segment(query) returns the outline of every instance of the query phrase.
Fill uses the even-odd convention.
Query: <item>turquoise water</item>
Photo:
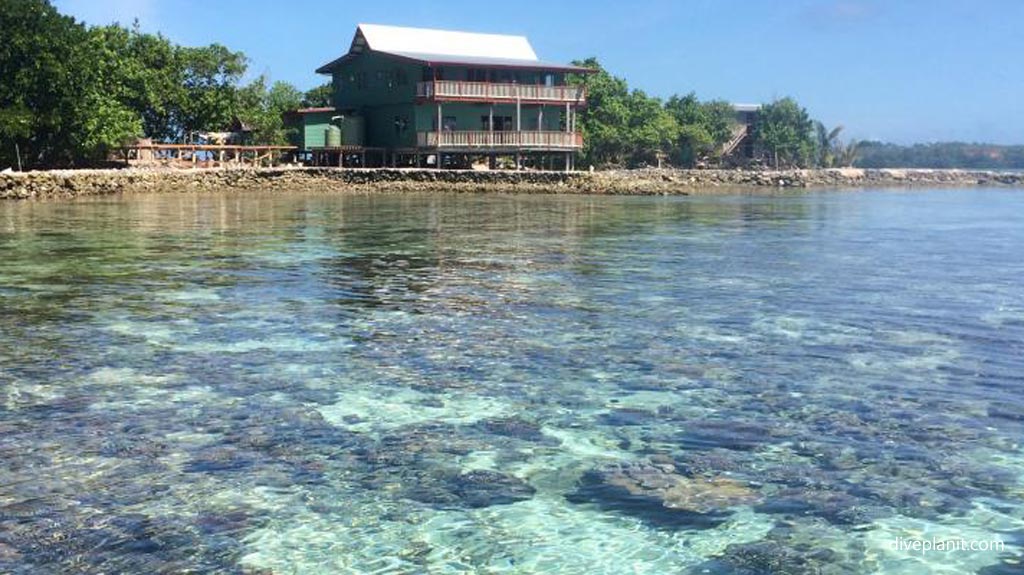
[[[0,573],[533,573],[602,574],[1021,573],[1024,538],[1024,193],[997,189],[679,198],[453,195],[168,195],[53,203],[0,203]],[[1004,549],[922,553],[892,548],[894,539],[1002,540]]]

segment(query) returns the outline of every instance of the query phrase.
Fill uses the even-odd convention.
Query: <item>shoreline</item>
[[[1024,172],[1005,172],[974,170],[840,168],[772,171],[649,169],[584,172],[462,171],[427,169],[392,169],[278,167],[274,168],[217,168],[182,170],[163,169],[71,170],[0,173],[0,200],[37,199],[68,199],[77,197],[143,193],[238,191],[394,192],[543,193],[614,195],[691,195],[784,190],[853,189],[884,187],[1024,187]]]

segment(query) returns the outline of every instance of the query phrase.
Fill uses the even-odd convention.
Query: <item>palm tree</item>
[[[859,157],[859,150],[861,142],[857,140],[851,140],[844,145],[839,141],[837,152],[835,158],[835,164],[841,167],[852,167]]]
[[[842,151],[844,147],[839,139],[840,134],[844,128],[841,124],[829,131],[821,121],[815,121],[815,130],[817,138],[817,163],[819,167],[829,168],[835,165],[837,157]]]

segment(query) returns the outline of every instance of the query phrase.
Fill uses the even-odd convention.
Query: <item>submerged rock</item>
[[[759,423],[727,420],[721,420],[702,419],[684,422],[685,429],[679,439],[683,447],[694,450],[706,450],[721,448],[742,451],[752,451],[766,444],[776,442],[787,435],[784,430]]]
[[[453,478],[451,482],[453,493],[458,496],[462,503],[468,507],[475,508],[488,507],[494,505],[508,504],[531,499],[535,493],[535,489],[524,481],[514,476],[492,471],[478,470],[461,474]]]
[[[213,446],[200,451],[183,466],[183,471],[191,473],[205,473],[245,471],[257,464],[255,454],[230,447]]]
[[[658,419],[658,415],[656,413],[641,409],[635,408],[617,408],[597,416],[600,424],[612,426],[638,426],[650,424]]]
[[[892,513],[875,505],[869,505],[861,499],[840,491],[829,491],[803,488],[786,490],[755,507],[755,512],[796,516],[810,516],[819,517],[835,525],[858,525]]]
[[[464,473],[448,474],[437,476],[425,474],[410,481],[403,488],[403,495],[409,499],[441,507],[469,508],[473,509],[514,503],[531,499],[535,493],[535,489],[524,481],[514,476],[492,471],[478,470]]]
[[[713,527],[724,521],[733,506],[755,503],[760,499],[758,493],[741,481],[725,477],[688,477],[678,474],[671,465],[634,464],[589,471],[582,476],[575,492],[566,496],[572,503],[592,503],[621,512],[640,517],[655,525],[670,527]]]
[[[534,422],[525,420],[518,417],[509,417],[505,418],[497,418],[480,421],[477,425],[486,432],[497,435],[519,439],[527,441],[541,441],[545,438],[540,425]]]
[[[698,568],[695,572],[716,573],[726,575],[822,575],[824,567],[836,561],[835,553],[827,548],[795,549],[773,541],[759,541],[755,542],[730,545],[713,561]]]

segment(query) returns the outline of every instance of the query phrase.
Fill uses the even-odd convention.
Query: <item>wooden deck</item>
[[[133,145],[125,148],[126,162],[131,165],[165,165],[175,167],[209,167],[213,166],[246,165],[258,166],[265,165],[273,166],[282,162],[282,156],[287,153],[297,151],[295,146],[256,146],[238,145],[153,143]]]

